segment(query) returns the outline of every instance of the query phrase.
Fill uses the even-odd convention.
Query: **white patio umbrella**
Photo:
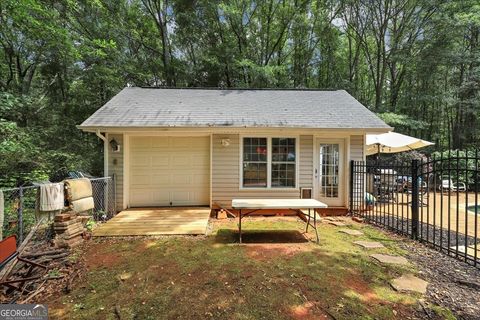
[[[366,134],[366,147],[367,145],[366,154],[369,155],[384,153],[395,153],[417,149],[428,146],[434,145],[434,143],[417,138],[393,132],[390,132],[382,134]]]

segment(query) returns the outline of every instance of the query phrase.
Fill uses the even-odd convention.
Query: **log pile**
[[[70,248],[78,245],[83,242],[83,235],[85,231],[83,221],[83,217],[79,217],[72,211],[56,215],[53,225],[53,229],[55,234],[54,242],[56,247],[66,248]]]
[[[10,261],[0,272],[0,281],[7,284],[0,285],[0,303],[32,303],[45,301],[45,297],[62,291],[69,292],[75,279],[79,279],[80,271],[84,270],[84,264],[82,259],[79,254],[79,249],[60,248],[52,246],[52,241],[51,224],[42,224],[41,220],[32,229],[27,236],[22,244],[17,248],[18,256]],[[24,263],[25,259],[34,263],[32,268],[32,263]],[[72,219],[66,221],[72,221]]]

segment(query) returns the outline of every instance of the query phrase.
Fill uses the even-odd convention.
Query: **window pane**
[[[282,163],[280,164],[276,163],[272,163],[272,187],[295,187],[295,164],[286,164]]]
[[[243,171],[243,187],[267,187],[267,163],[252,163],[244,162]]]
[[[243,148],[243,161],[258,161],[267,162],[267,138],[244,138],[243,143],[244,143]]]
[[[267,187],[267,138],[243,138],[243,187]]]
[[[281,161],[295,162],[296,158],[295,142],[295,138],[272,138],[272,161]]]

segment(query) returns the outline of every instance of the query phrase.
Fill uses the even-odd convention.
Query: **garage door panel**
[[[148,205],[155,205],[158,203],[169,203],[170,201],[170,197],[169,192],[165,191],[153,191],[152,194],[152,203]]]
[[[172,155],[170,159],[170,163],[173,168],[182,168],[182,169],[186,168],[191,164],[191,160],[187,156],[180,154],[175,154],[177,155]]]
[[[178,174],[174,175],[171,175],[171,177],[172,185],[184,187],[188,187],[187,188],[193,183],[191,175],[187,174]]]
[[[177,191],[172,191],[171,197],[172,195],[172,201],[175,202],[189,203],[192,202],[191,192],[183,190],[175,190]]]
[[[203,175],[194,174],[192,183],[199,186],[208,186],[208,177],[206,177]]]
[[[171,186],[171,179],[169,174],[167,173],[163,174],[152,174],[151,177],[151,186],[156,187],[168,187],[170,184]]]
[[[166,158],[160,153],[149,157],[151,162],[151,165],[155,168],[159,168],[168,167],[169,163],[170,163],[168,158]]]
[[[131,176],[132,181],[131,184],[133,186],[140,187],[142,186],[147,187],[151,184],[151,180],[149,175],[145,174],[145,175],[140,174],[136,174]]]
[[[151,195],[149,192],[145,192],[146,190],[141,189],[137,189],[132,191],[131,191],[130,195],[134,202],[132,202],[132,205],[136,205],[141,204],[150,205],[148,204],[153,202],[152,201]]]
[[[209,137],[135,137],[130,139],[130,206],[160,206],[205,205],[209,204],[210,141]]]
[[[151,161],[151,160],[148,154],[146,153],[135,153],[131,155],[131,157],[130,161],[135,164],[133,165],[131,166],[133,167],[146,167],[150,165]]]
[[[151,138],[139,137],[131,137],[130,139],[131,147],[131,151],[142,151],[151,147],[152,145],[152,140]]]

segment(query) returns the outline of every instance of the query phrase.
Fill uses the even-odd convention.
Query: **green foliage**
[[[102,168],[102,144],[94,135],[82,133],[75,127],[127,85],[142,86],[324,88],[345,89],[397,130],[435,142],[437,149],[477,147],[480,135],[480,8],[477,1],[403,0],[369,1],[276,1],[172,0],[89,0],[85,1],[5,0],[0,2],[0,186],[27,184],[39,179],[59,179],[67,170],[81,170],[100,175]]]
[[[478,155],[478,151],[474,150],[446,150],[442,152],[438,151],[431,154],[432,159],[442,159],[441,161],[435,162],[435,170],[438,175],[438,181],[445,180],[450,177],[454,183],[461,182],[465,183],[470,190],[480,190],[480,175],[478,174],[480,166],[480,161],[477,161]]]
[[[399,114],[391,112],[381,113],[377,114],[381,119],[389,125],[396,128],[400,127],[405,130],[415,130],[427,128],[428,124],[426,121],[421,121],[413,119],[407,115],[403,114]]]
[[[88,231],[92,232],[96,224],[95,220],[91,219],[89,219],[86,224],[85,227]]]

